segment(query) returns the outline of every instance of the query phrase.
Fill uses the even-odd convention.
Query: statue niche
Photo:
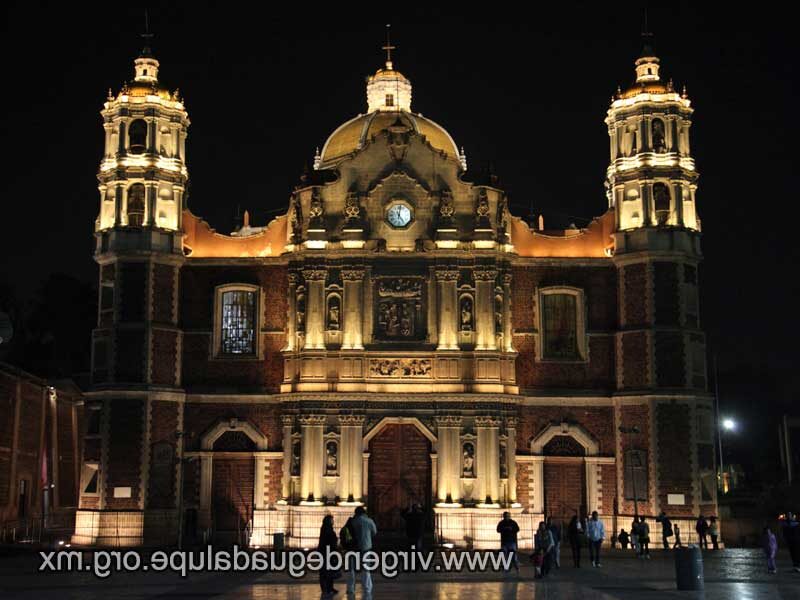
[[[461,298],[460,309],[460,331],[473,331],[473,306],[471,296],[464,296]]]
[[[375,326],[375,335],[377,339],[384,341],[414,341],[424,339],[426,334],[426,328],[423,305],[423,280],[419,278],[383,278],[378,280],[376,287]]]

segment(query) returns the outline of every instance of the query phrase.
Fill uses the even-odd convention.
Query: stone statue
[[[326,445],[326,475],[335,475],[338,471],[338,447],[337,443],[333,441],[329,441]]]
[[[334,297],[329,303],[328,316],[328,329],[333,330],[338,330],[340,326],[340,308],[338,300],[339,299]]]
[[[463,445],[462,473],[462,477],[471,478],[475,476],[474,471],[474,446],[472,443],[468,442]]]
[[[473,315],[472,314],[472,303],[470,299],[465,297],[462,301],[461,306],[461,331],[468,331],[472,330]]]

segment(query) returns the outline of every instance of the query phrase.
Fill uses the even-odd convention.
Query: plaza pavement
[[[545,580],[533,580],[533,570],[524,559],[520,574],[486,573],[409,573],[388,580],[376,574],[373,598],[397,600],[455,600],[462,599],[493,600],[497,599],[594,600],[706,599],[711,600],[800,600],[800,574],[792,571],[786,552],[779,553],[777,575],[767,575],[761,551],[753,549],[727,549],[704,553],[705,592],[680,592],[675,589],[674,566],[671,554],[655,550],[650,561],[636,559],[630,552],[605,551],[601,568],[592,568],[584,552],[584,566],[580,569],[572,568],[568,550],[562,553],[562,567]],[[315,573],[295,581],[285,574],[223,573],[190,574],[184,581],[174,573],[115,573],[103,581],[88,573],[38,573],[39,556],[27,553],[0,557],[0,598],[4,600],[107,600],[111,599],[220,600],[307,600],[320,598]],[[335,582],[341,593],[335,598],[346,598],[344,580]],[[355,600],[364,598],[359,586]]]

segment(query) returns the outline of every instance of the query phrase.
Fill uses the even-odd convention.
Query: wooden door
[[[545,516],[551,516],[560,520],[565,524],[574,514],[583,515],[586,509],[585,504],[585,471],[583,459],[567,459],[549,458],[545,461],[544,470]]]
[[[412,425],[389,424],[370,441],[369,478],[369,513],[375,521],[379,531],[394,531],[403,530],[404,524],[400,512],[412,502],[422,504],[426,509],[430,509],[431,481],[430,441]]]
[[[252,514],[254,494],[254,459],[251,457],[229,459],[214,459],[213,466],[212,498],[214,529],[219,541],[241,543],[245,541],[243,536],[252,519]]]

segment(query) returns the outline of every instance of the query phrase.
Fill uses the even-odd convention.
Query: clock
[[[386,217],[389,224],[395,228],[403,228],[408,226],[412,218],[411,208],[404,203],[397,202],[389,206]]]

